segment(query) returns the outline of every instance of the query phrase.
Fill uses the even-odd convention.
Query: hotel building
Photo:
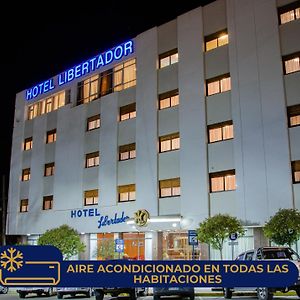
[[[245,236],[238,239],[238,245],[234,247],[234,255],[244,250],[268,243],[263,234],[262,228],[265,222],[281,208],[300,208],[300,1],[288,0],[217,0],[205,6],[194,9],[163,25],[149,29],[128,41],[62,73],[17,94],[16,99],[9,192],[7,235],[20,235],[24,241],[35,244],[38,237],[47,230],[66,224],[76,229],[86,245],[86,251],[79,258],[102,259],[118,255],[114,251],[114,239],[124,239],[124,252],[134,259],[192,259],[192,247],[188,242],[188,230],[193,230],[207,217],[220,213],[227,213],[240,219],[247,230]],[[197,245],[194,250],[195,259],[218,259],[218,252],[205,245]],[[224,257],[231,258],[231,250],[226,241]],[[136,224],[136,220],[148,222],[143,226]]]

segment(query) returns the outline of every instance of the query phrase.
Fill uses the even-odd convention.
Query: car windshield
[[[291,249],[287,248],[285,249],[263,249],[263,258],[266,259],[284,259],[295,260],[299,260],[299,255]]]

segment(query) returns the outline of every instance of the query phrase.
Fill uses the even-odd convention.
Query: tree
[[[39,237],[38,242],[37,240],[38,245],[52,245],[56,247],[60,250],[66,260],[73,256],[85,250],[85,245],[80,241],[80,237],[78,232],[74,229],[65,224],[57,228],[51,229],[52,230],[47,230],[44,234]]]
[[[244,235],[244,231],[243,227],[241,223],[238,219],[227,214],[218,214],[214,216],[207,218],[203,222],[199,224],[199,228],[197,230],[198,241],[209,244],[215,249],[220,250],[220,255],[222,261],[223,258],[222,252],[224,241],[229,237],[231,233],[237,233],[239,237]]]
[[[279,245],[284,245],[286,244],[290,246],[297,241],[300,237],[300,211],[296,209],[279,209],[277,213],[273,216],[270,219],[265,225],[263,229],[265,236],[275,243]]]

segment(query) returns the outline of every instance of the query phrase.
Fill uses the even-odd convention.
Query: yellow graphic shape
[[[11,247],[11,248],[8,249],[2,252],[0,256],[1,262],[1,267],[8,270],[9,272],[13,272],[19,269],[23,266],[23,253],[16,249]]]
[[[60,281],[60,263],[56,261],[28,261],[23,264],[28,265],[32,265],[33,268],[35,264],[36,265],[44,265],[50,269],[57,269],[57,278],[53,277],[9,277],[3,278],[2,275],[2,271],[0,268],[0,283],[7,286],[14,286],[20,284],[24,286],[27,285],[43,286],[47,285],[52,286],[57,285]]]

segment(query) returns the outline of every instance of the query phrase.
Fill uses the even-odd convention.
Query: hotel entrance
[[[125,257],[131,260],[145,260],[145,233],[133,232],[126,233],[100,233],[93,235],[94,239],[91,236],[91,248],[94,244],[94,249],[91,253],[91,256],[95,259],[100,260],[119,259]],[[124,252],[121,253],[115,252],[115,239],[124,239]]]

